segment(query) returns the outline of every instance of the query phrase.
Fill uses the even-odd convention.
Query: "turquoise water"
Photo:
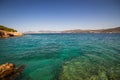
[[[0,39],[0,64],[8,62],[10,62],[14,63],[18,66],[22,64],[25,64],[25,69],[19,80],[119,80],[120,78],[119,73],[120,75],[120,34],[32,34],[30,35],[26,35],[21,37],[17,37]]]

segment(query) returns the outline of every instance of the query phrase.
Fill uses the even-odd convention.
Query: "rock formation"
[[[6,63],[1,65],[0,66],[0,80],[16,80],[20,75],[22,73],[25,66],[23,65],[22,65],[19,67],[15,67],[15,65],[11,63]]]
[[[22,36],[23,34],[19,32],[9,32],[2,30],[0,30],[0,37],[4,38],[17,36]]]
[[[17,36],[22,36],[23,34],[19,32],[16,31],[18,30],[15,30],[11,28],[10,28],[0,25],[0,38],[4,38]]]

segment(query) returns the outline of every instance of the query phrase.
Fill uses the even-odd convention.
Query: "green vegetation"
[[[2,30],[12,32],[17,32],[17,30],[15,30],[11,28],[10,28],[0,25],[0,30]]]

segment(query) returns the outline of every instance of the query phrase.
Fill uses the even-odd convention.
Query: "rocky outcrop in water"
[[[13,37],[18,36],[22,36],[23,34],[19,32],[10,32],[2,30],[0,30],[0,37],[2,38]]]
[[[0,66],[0,80],[16,80],[20,75],[23,71],[25,66],[23,65],[22,65],[19,67],[15,67],[15,65],[11,63],[6,63],[1,65]]]
[[[0,25],[0,38],[4,38],[17,36],[22,36],[23,34],[19,32],[16,31],[18,30],[15,30],[11,28],[10,28]]]

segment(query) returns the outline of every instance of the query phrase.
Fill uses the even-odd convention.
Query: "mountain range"
[[[114,28],[103,29],[91,30],[87,30],[77,29],[71,30],[57,31],[53,31],[47,30],[33,31],[28,31],[24,33],[27,34],[32,34],[45,33],[120,33],[120,27],[116,27]]]

